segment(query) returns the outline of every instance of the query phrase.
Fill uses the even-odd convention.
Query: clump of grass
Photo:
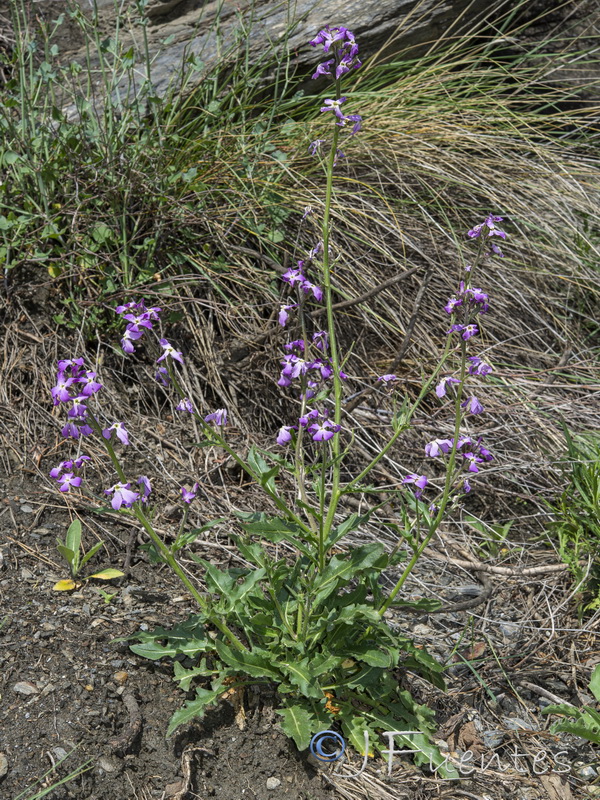
[[[600,609],[600,446],[596,437],[578,437],[576,441],[565,428],[568,453],[563,465],[566,486],[555,501],[547,503],[553,518],[549,525],[548,533],[562,561],[568,565],[576,583],[575,589],[580,595],[580,609],[582,613]]]
[[[560,478],[547,448],[562,449],[565,438],[553,412],[557,401],[568,424],[576,425],[583,408],[590,421],[597,413],[586,389],[596,380],[594,324],[598,309],[598,229],[592,212],[600,196],[600,172],[594,148],[596,111],[573,105],[573,86],[563,90],[551,81],[557,64],[586,61],[575,42],[553,38],[546,49],[510,50],[520,30],[512,13],[495,21],[498,33],[449,38],[420,58],[373,58],[364,65],[355,98],[366,121],[351,165],[339,164],[332,207],[336,261],[332,279],[337,303],[368,297],[340,314],[343,346],[355,343],[348,363],[353,393],[368,389],[372,377],[394,364],[408,387],[420,382],[420,364],[429,367],[437,360],[442,343],[428,320],[453,289],[447,265],[461,258],[460,234],[483,208],[508,215],[517,245],[501,271],[484,268],[481,277],[498,301],[487,335],[486,351],[499,369],[492,396],[483,398],[491,409],[502,458],[513,466],[504,488],[508,494],[555,484]],[[177,90],[188,84],[183,71],[162,100],[154,96],[150,81],[132,81],[132,93],[116,92],[145,54],[120,48],[118,38],[97,51],[106,77],[105,102],[96,106],[80,88],[93,82],[102,66],[61,67],[47,34],[43,62],[31,56],[24,22],[15,47],[16,78],[8,86],[0,122],[4,127],[0,221],[0,257],[15,289],[21,276],[43,276],[67,305],[56,321],[92,332],[106,322],[103,309],[113,297],[135,290],[155,299],[180,297],[192,326],[186,346],[197,355],[199,391],[211,402],[228,405],[245,433],[277,429],[273,410],[283,403],[267,374],[275,368],[263,345],[279,330],[272,311],[279,292],[277,273],[311,246],[315,230],[299,224],[304,207],[321,203],[324,175],[319,161],[308,156],[306,143],[319,137],[323,123],[312,119],[316,97],[299,94],[289,73],[269,93],[264,78],[283,61],[284,51],[271,50],[256,64],[243,55],[247,29],[223,50],[230,54],[188,95]],[[76,117],[65,114],[65,94],[54,93],[59,81],[79,104]],[[260,404],[240,400],[250,383],[264,386]],[[378,448],[377,430],[364,430],[365,449]],[[351,413],[365,421],[369,396]],[[531,452],[541,459],[542,467],[531,472]],[[82,21],[91,43],[98,33]],[[389,475],[402,471],[388,462]],[[200,69],[194,59],[185,68]]]

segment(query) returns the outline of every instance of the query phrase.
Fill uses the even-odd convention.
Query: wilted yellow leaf
[[[109,580],[120,577],[124,576],[124,573],[116,569],[110,568],[105,569],[88,577],[91,578],[105,580]]]
[[[71,591],[78,587],[78,584],[74,581],[70,579],[64,579],[57,582],[53,587],[53,591]]]

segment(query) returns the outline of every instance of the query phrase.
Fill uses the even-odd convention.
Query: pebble
[[[21,571],[21,578],[24,580],[28,580],[33,578],[34,577],[33,572],[26,568],[22,568]]]
[[[594,780],[598,775],[597,771],[592,766],[588,765],[577,770],[577,775],[583,779],[583,780],[590,781]]]
[[[4,753],[0,753],[0,779],[4,778],[8,771],[8,761],[6,756]]]
[[[111,760],[105,757],[101,757],[98,761],[98,766],[107,773],[115,772],[115,767]]]
[[[63,748],[59,746],[52,748],[52,752],[57,759],[60,760],[67,758],[68,754],[66,750]]]
[[[266,788],[269,790],[274,790],[278,788],[281,784],[281,782],[278,778],[274,777],[269,777],[266,782]]]
[[[25,504],[20,506],[20,509],[22,513],[29,514],[33,513],[34,510],[33,507],[27,504]]]
[[[16,683],[13,687],[13,691],[25,695],[31,695],[39,693],[39,689],[35,685],[29,681],[21,681]]]
[[[500,622],[499,627],[505,637],[508,639],[514,638],[520,634],[520,625],[516,623],[512,622]]]
[[[534,723],[524,721],[524,720],[517,717],[502,717],[502,722],[508,730],[513,730],[517,731],[522,730],[530,730],[534,729]]]
[[[412,629],[413,634],[417,636],[427,636],[431,634],[433,630],[429,626],[422,623],[417,623],[419,624],[414,625]]]
[[[128,678],[128,673],[123,670],[114,673],[113,678],[118,685],[124,685]]]
[[[484,743],[486,747],[493,750],[500,746],[504,739],[504,733],[501,731],[489,730],[491,731],[484,731],[482,734],[482,738]]]

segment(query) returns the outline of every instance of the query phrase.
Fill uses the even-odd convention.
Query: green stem
[[[466,370],[466,343],[461,337],[461,361],[460,382],[457,386],[455,401],[455,424],[453,445],[448,460],[444,490],[437,514],[430,524],[429,531],[414,553],[387,599],[378,612],[382,616],[394,600],[419,559],[438,529],[444,514],[450,495],[455,476],[455,467],[458,443],[462,419],[461,404],[463,393]]]
[[[178,577],[191,594],[208,619],[217,629],[223,633],[234,647],[239,650],[247,649],[238,638],[221,619],[213,614],[207,602],[190,580],[175,558],[171,550],[154,530],[150,522],[144,513],[139,503],[135,503],[132,508],[134,515],[142,525],[157,549],[171,569]],[[92,414],[88,412],[89,425],[100,435],[121,483],[128,483],[122,466],[110,441],[105,439],[102,435],[102,430],[100,424]]]
[[[193,416],[198,422],[207,436],[216,441],[215,443],[220,447],[258,484],[273,501],[277,507],[281,511],[292,521],[297,524],[310,539],[314,539],[314,534],[310,527],[292,511],[286,503],[262,481],[260,476],[252,468],[228,443],[224,437],[216,430],[206,423],[200,415],[194,412]],[[170,359],[167,359],[167,369],[174,387],[179,396],[183,399],[187,396],[177,378],[171,364]]]

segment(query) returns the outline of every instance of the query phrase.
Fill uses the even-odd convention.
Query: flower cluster
[[[122,305],[117,306],[115,310],[117,314],[121,315],[128,324],[121,340],[121,345],[125,353],[129,354],[136,352],[132,342],[139,340],[142,336],[145,330],[151,330],[154,322],[158,321],[161,309],[157,307],[146,308],[144,301],[137,302],[132,301]]]
[[[59,484],[59,490],[64,493],[69,492],[72,486],[76,488],[80,486],[82,481],[82,477],[75,475],[73,470],[77,469],[81,469],[84,463],[91,460],[89,456],[85,455],[81,455],[76,460],[67,460],[63,461],[56,467],[51,470],[49,474],[51,478],[55,479]]]
[[[322,76],[328,76],[335,80],[338,88],[340,78],[351,70],[358,69],[363,64],[358,58],[358,46],[352,32],[343,26],[335,27],[325,26],[309,44],[314,47],[322,45],[324,54],[333,56],[318,65],[312,77],[316,79]],[[349,129],[349,135],[353,136],[361,130],[362,118],[360,114],[347,114],[342,110],[342,106],[347,100],[346,96],[333,99],[325,99],[320,113],[332,111],[336,119],[335,124],[341,128]],[[318,139],[309,144],[309,152],[314,156],[325,140]],[[334,161],[334,167],[339,159],[344,158],[344,154],[340,149],[336,149]]]
[[[333,54],[332,58],[318,65],[312,77],[315,79],[322,75],[333,76],[331,71],[333,67],[336,80],[351,70],[359,68],[362,64],[358,57],[359,49],[352,32],[343,26],[335,27],[325,26],[309,43],[312,47],[323,46],[323,51],[326,55]]]
[[[102,385],[97,379],[97,373],[86,369],[83,358],[59,360],[56,385],[51,390],[54,406],[64,404],[68,406],[67,411],[68,420],[61,430],[63,437],[78,439],[100,430],[100,426],[86,405],[92,397],[102,389]],[[48,474],[59,483],[59,490],[64,493],[81,486],[83,478],[75,473],[91,458],[86,455],[80,455],[76,459],[63,461]],[[131,491],[128,484],[118,483],[104,493],[112,495],[112,508],[130,507],[136,500],[140,499],[145,502],[151,490],[150,482],[146,476],[141,476],[138,481],[142,486],[140,493]],[[102,437],[108,441],[114,436],[124,445],[129,445],[129,435],[123,422],[117,421],[102,429]],[[142,304],[130,304],[122,308],[124,312],[134,306],[139,309]]]
[[[292,341],[283,346],[288,352],[281,361],[282,368],[278,384],[281,388],[290,386],[295,379],[303,379],[306,399],[311,399],[316,395],[321,383],[332,377],[333,373],[333,366],[326,353],[327,343],[327,331],[318,331],[313,333],[311,346],[321,351],[322,355],[315,358],[305,358],[305,342],[301,339]],[[341,369],[338,376],[343,380],[348,377]]]
[[[458,290],[447,302],[443,309],[451,316],[452,323],[447,334],[459,333],[463,341],[467,342],[479,334],[479,325],[473,321],[475,315],[482,315],[488,313],[490,307],[488,294],[481,289],[469,285],[468,281],[462,280],[459,285]],[[468,436],[460,436],[455,443],[454,438],[435,439],[425,446],[426,456],[433,458],[443,457],[454,451],[462,461],[462,467],[469,473],[478,473],[480,464],[493,460],[493,456],[481,443],[481,437],[475,440]],[[467,356],[460,378],[453,376],[443,376],[435,388],[435,393],[441,400],[454,386],[461,394],[460,406],[464,413],[475,415],[483,413],[485,409],[476,396],[472,394],[466,395],[463,400],[461,378],[472,377],[486,378],[493,370],[492,366],[477,355]],[[495,227],[495,223],[503,221],[502,217],[490,214],[484,221],[468,231],[469,238],[475,239],[487,233],[488,238],[495,236],[505,239],[507,233]],[[415,496],[420,497],[427,484],[427,478],[410,473],[402,483],[415,485]],[[463,492],[468,493],[471,489],[468,478],[464,478],[462,486]],[[492,242],[490,255],[494,254],[504,257],[500,250]],[[470,276],[472,266],[467,266],[466,271]],[[387,376],[383,376],[378,380],[385,380]]]
[[[496,227],[495,222],[501,222],[505,219],[500,216],[489,214],[483,222],[475,225],[468,233],[469,238],[475,239],[487,233],[488,240],[495,235],[505,240],[507,234],[502,230]],[[501,249],[493,240],[489,242],[491,250],[486,255],[496,254],[500,257],[504,257]]]
[[[87,403],[91,397],[102,389],[102,384],[97,381],[97,373],[85,369],[83,358],[59,360],[58,365],[56,385],[51,390],[54,405],[67,404],[69,407],[67,412],[68,420],[62,430],[62,436],[77,439],[81,436],[88,436],[94,431],[89,424]]]
[[[300,339],[284,344],[284,349],[288,351],[281,361],[282,368],[278,384],[281,388],[291,386],[294,380],[300,380],[302,387],[301,399],[310,400],[316,396],[324,383],[332,377],[334,373],[332,362],[327,354],[328,342],[328,331],[316,331],[312,336],[310,343]],[[299,425],[307,429],[315,441],[326,441],[340,430],[340,426],[332,423],[328,418],[327,410],[321,413],[317,409],[307,410],[303,416],[299,418]],[[277,442],[281,445],[287,444],[293,440],[292,430],[297,430],[299,426],[283,426],[278,433]],[[308,346],[316,357],[307,357],[305,350]],[[343,380],[348,377],[341,369],[338,376]]]

